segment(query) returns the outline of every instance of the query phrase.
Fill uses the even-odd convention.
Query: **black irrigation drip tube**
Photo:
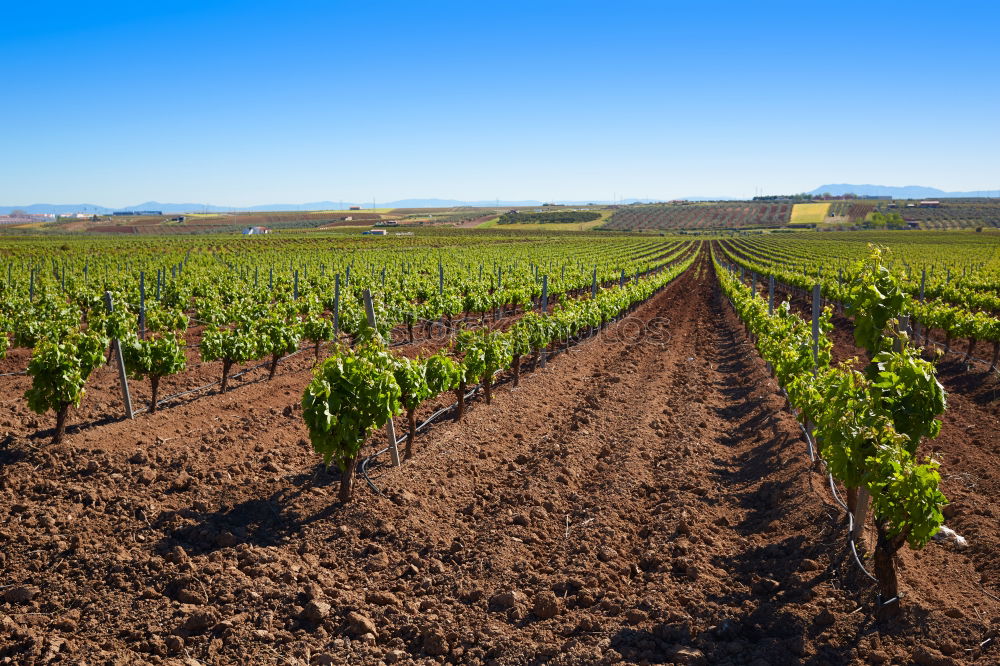
[[[157,407],[182,397],[203,391],[217,385],[221,384],[221,379],[192,389],[169,395],[157,400]],[[269,360],[250,367],[231,375],[229,379],[235,379],[255,370],[271,365]],[[297,351],[282,357],[278,360],[289,359],[303,352],[315,348],[311,345],[300,346]],[[635,309],[638,304],[628,307],[619,317],[615,317],[604,325],[600,330],[611,324],[616,322]],[[465,318],[453,320],[451,330],[455,330],[455,324],[460,324],[470,320],[479,321],[480,317],[465,317]],[[27,376],[27,371],[17,371],[19,372],[0,373],[0,377],[9,376]],[[149,412],[148,406],[133,410],[133,415]],[[678,260],[654,270],[653,273],[658,273],[681,260]],[[501,317],[512,316],[517,313],[516,309],[509,312],[505,311],[500,312]],[[440,320],[432,320],[420,319],[421,322],[432,324],[441,324]],[[389,345],[393,348],[412,344],[408,342],[400,342]],[[190,317],[189,320],[203,325],[212,325],[206,322]],[[388,451],[387,447],[368,458],[372,458]],[[200,345],[192,343],[184,345],[186,350]],[[381,493],[365,475],[366,480],[375,491]],[[578,337],[577,342],[592,338],[593,334],[583,338]],[[426,422],[418,428],[418,432],[430,423]],[[495,385],[503,385],[507,380],[503,380]],[[405,437],[397,441],[397,445],[405,439]],[[452,409],[455,405],[443,410],[446,411]],[[475,390],[479,388],[480,384],[476,384]],[[664,285],[657,293],[668,285]],[[553,355],[559,352],[554,350]],[[362,462],[368,462],[367,458]]]
[[[193,389],[189,389],[178,393],[167,396],[157,401],[157,407],[164,404],[181,397],[202,391],[217,385],[221,384],[221,379]],[[240,371],[229,376],[230,380],[235,379],[256,370],[270,365],[273,361],[269,360]],[[296,352],[280,357],[279,361],[292,358],[308,350],[312,350],[313,346],[300,347]],[[134,415],[140,414],[148,411],[148,406],[133,410]]]
[[[853,517],[845,502],[841,498],[836,488],[834,479],[831,473],[827,473],[830,489],[836,503],[843,509],[847,516],[848,536],[847,540],[854,560],[859,570],[868,578],[877,583],[877,578],[868,571],[861,561],[854,540],[849,537],[854,528],[854,522]],[[813,438],[798,419],[798,410],[789,404],[789,411],[795,418],[807,444],[811,462],[815,463],[818,458],[826,466],[826,461],[818,455],[818,451]],[[737,318],[740,318],[731,299],[727,294],[726,299]],[[788,396],[784,389],[779,386],[779,392],[787,400]],[[895,600],[890,600],[884,603],[890,603]],[[748,340],[747,344],[752,344]]]
[[[848,519],[848,535],[854,531],[854,521],[853,516],[846,503],[840,496],[836,488],[835,481],[831,473],[827,473],[828,480],[832,495],[837,504],[844,510]],[[808,444],[811,461],[815,462],[817,458],[826,467],[826,461],[818,455],[818,451],[813,437],[798,419],[798,410],[792,407],[790,409]],[[868,571],[861,561],[854,540],[848,536],[848,543],[854,560],[859,569],[870,579],[877,583],[877,578]],[[788,397],[784,389],[780,389],[783,396]]]
[[[486,314],[483,318],[476,316],[457,318],[451,320],[450,324],[445,323],[442,319],[430,319],[420,318],[413,323],[414,328],[419,326],[434,327],[441,327],[448,336],[458,331],[458,326],[470,322],[479,323],[483,323],[484,326],[488,326],[490,322],[483,319],[488,320],[492,315]],[[407,340],[402,340],[390,343],[390,348],[395,348],[430,341],[431,337],[425,337],[415,338],[412,343]],[[516,310],[509,311],[503,310],[497,316],[500,318],[506,318],[517,314]],[[401,324],[395,324],[393,328],[405,326],[405,322]]]
[[[854,531],[854,519],[846,503],[840,496],[837,490],[834,478],[831,473],[827,473],[828,481],[832,496],[836,502],[846,513],[848,520],[848,536]],[[811,461],[815,462],[817,457],[814,439],[797,418],[798,410],[789,404],[789,411],[794,416],[808,444]],[[877,583],[877,579],[865,568],[860,559],[854,540],[848,537],[848,541],[854,561],[858,567],[868,578]],[[775,280],[775,284],[784,287],[789,294],[798,293],[805,297],[809,296],[809,291]],[[927,332],[929,328],[925,326],[924,345],[929,344],[944,348],[944,345],[930,338]],[[898,596],[891,599],[882,601],[880,596],[877,602],[881,607],[900,601]],[[963,362],[976,361],[988,365],[992,362],[974,357],[969,357]],[[830,299],[823,299],[830,303],[844,309],[843,303]],[[784,389],[779,386],[779,391],[787,400],[788,396]],[[727,294],[727,299],[735,313],[735,307]],[[962,352],[953,348],[951,353],[962,354]],[[986,645],[991,639],[986,639],[979,647]],[[826,460],[819,458],[823,465],[827,466]]]
[[[572,348],[597,337],[598,332],[624,319],[643,303],[647,302],[660,293],[684,273],[680,273],[647,297],[644,301],[629,306],[618,315],[602,325],[597,327],[593,327],[593,331],[573,338]],[[384,447],[365,457],[358,465],[358,470],[371,490],[382,497],[388,499],[384,492],[376,486],[369,474],[369,469],[376,458],[389,452],[389,447]],[[416,427],[416,434],[424,431],[437,420],[457,407],[457,402],[434,412],[423,422]],[[475,394],[482,385],[481,383],[470,388],[464,397],[467,403],[475,399]],[[569,353],[572,349],[567,346],[548,353],[554,356],[561,352]],[[512,381],[512,378],[505,378],[493,383],[493,386],[502,386]],[[397,447],[406,440],[406,435],[397,438],[395,443]],[[534,366],[532,372],[540,368],[540,366]]]
[[[931,338],[929,334],[931,327],[928,327],[912,314],[909,315],[911,322],[919,323],[924,329],[923,337],[923,345],[932,345],[943,349],[945,345]],[[809,291],[782,281],[775,279],[775,287],[781,286],[787,291],[790,296],[797,294],[805,298],[811,298]],[[965,358],[964,353],[953,345],[948,353],[959,355],[963,356],[963,363],[975,362],[992,367],[992,362],[988,360],[973,356]],[[842,312],[846,309],[844,303],[825,297],[821,297],[828,304],[832,304],[840,308]],[[760,277],[770,277],[770,275],[765,273],[759,273]]]
[[[369,487],[377,494],[388,499],[386,495],[377,487],[371,479],[368,473],[368,469],[370,465],[378,456],[383,455],[389,451],[389,447],[385,447],[368,456],[362,460],[359,466],[359,470]],[[439,409],[432,414],[415,429],[417,433],[421,432],[442,416],[450,412],[456,408],[459,403],[456,402],[448,406]],[[465,400],[470,401],[474,398],[477,391],[481,386],[481,384],[475,384],[465,395]],[[406,435],[397,438],[395,444],[397,447],[406,440]]]

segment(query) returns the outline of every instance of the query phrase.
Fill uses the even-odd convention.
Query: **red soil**
[[[979,588],[996,566],[997,544],[979,537],[995,530],[995,484],[963,492],[947,473],[986,459],[972,456],[974,438],[990,438],[983,423],[967,437],[962,400],[940,440],[949,492],[965,507],[952,521],[974,544],[963,552],[937,543],[901,557],[905,612],[896,624],[878,630],[871,620],[873,592],[846,555],[843,519],[819,476],[810,471],[804,441],[757,357],[719,296],[709,262],[703,260],[624,321],[523,377],[519,389],[498,388],[490,406],[475,400],[462,423],[443,422],[417,438],[417,456],[400,468],[377,467],[372,476],[383,497],[359,483],[352,505],[336,504],[337,474],[324,472],[309,447],[297,403],[309,375],[309,352],[284,363],[276,380],[239,383],[226,395],[211,394],[140,418],[89,424],[55,448],[38,438],[19,398],[27,379],[5,377],[0,413],[7,436],[0,448],[0,571],[0,663],[459,663],[482,664],[699,663],[726,664],[960,663],[978,656],[979,644],[1000,630],[1000,603]],[[114,379],[98,379],[88,401],[111,401]],[[209,366],[179,383],[217,379]],[[979,661],[995,664],[1000,652],[989,642]],[[87,406],[72,418],[87,421]]]

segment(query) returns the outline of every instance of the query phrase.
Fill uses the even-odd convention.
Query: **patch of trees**
[[[814,195],[806,193],[798,193],[800,194],[782,195],[771,195],[757,196],[753,197],[752,201],[769,202],[784,202],[788,201],[795,202],[810,202],[814,200]]]
[[[872,228],[881,229],[906,229],[908,226],[903,217],[898,213],[890,213],[886,214],[876,210],[872,215],[870,223]]]

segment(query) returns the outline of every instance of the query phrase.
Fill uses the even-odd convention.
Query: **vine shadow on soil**
[[[780,423],[771,404],[774,395],[760,391],[761,385],[750,380],[744,383],[727,383],[717,388],[727,400],[724,405],[716,408],[717,415],[732,425],[731,431],[720,441],[728,449],[734,449],[744,442],[760,441],[736,460],[730,461],[714,458],[712,472],[717,481],[729,488],[730,493],[748,513],[736,530],[744,536],[765,531],[769,523],[783,516],[789,508],[788,503],[778,503],[777,499],[797,497],[793,491],[799,476],[795,472],[783,479],[775,479],[773,473],[781,451],[792,445],[789,435],[780,431]],[[719,361],[718,369],[725,377],[746,377],[756,370],[747,362],[741,343],[734,341],[728,345]],[[754,486],[760,479],[768,479],[758,486]],[[772,436],[764,437],[769,429]]]
[[[968,399],[980,406],[992,406],[1000,396],[1000,387],[996,380],[996,373],[985,369],[973,367],[971,371],[966,363],[958,357],[953,359],[943,358],[937,362],[938,378],[946,387],[950,391],[960,393]]]
[[[187,552],[208,553],[245,542],[258,547],[279,545],[311,523],[328,518],[346,506],[332,498],[326,507],[311,515],[302,515],[288,507],[295,499],[314,488],[339,484],[340,475],[336,468],[327,469],[323,464],[317,464],[311,472],[300,473],[284,481],[289,484],[274,492],[270,496],[248,499],[230,506],[224,505],[218,510],[200,512],[190,508],[168,513],[152,525],[156,529],[162,529],[165,534],[157,545],[158,550],[165,552],[176,545],[182,545]],[[196,523],[177,528],[169,528],[168,523],[177,514],[195,519]]]
[[[23,446],[17,446],[17,440],[11,435],[7,435],[0,443],[0,469],[10,466],[27,459],[30,454],[25,450]]]
[[[771,533],[771,543],[729,556],[713,557],[712,565],[745,584],[730,593],[710,596],[710,600],[730,610],[731,614],[714,618],[715,631],[702,637],[711,641],[721,640],[761,652],[774,663],[845,663],[850,660],[850,648],[822,646],[813,657],[806,658],[805,644],[815,645],[818,636],[825,628],[803,618],[784,604],[807,600],[810,588],[834,575],[832,568],[800,574],[804,560],[816,557],[822,547],[807,540],[806,535],[775,533],[775,524],[784,525],[791,509],[809,515],[809,496],[798,491],[803,474],[810,475],[809,467],[791,468],[781,461],[781,453],[799,445],[805,450],[806,443],[782,430],[773,392],[762,390],[761,367],[747,357],[754,350],[741,334],[720,342],[719,370],[723,378],[744,378],[723,380],[717,388],[726,399],[724,404],[716,408],[717,416],[731,425],[719,442],[734,452],[747,443],[754,443],[735,458],[712,458],[711,474],[745,512],[743,518],[731,528],[743,537]],[[739,610],[749,601],[757,604],[750,613],[742,616]]]
[[[125,420],[125,416],[106,415],[84,422],[71,423],[66,426],[65,435],[74,435],[93,428],[108,425],[116,422]],[[54,421],[53,420],[52,427],[38,430],[28,435],[27,439],[34,441],[41,441],[46,442],[52,439],[56,430]]]

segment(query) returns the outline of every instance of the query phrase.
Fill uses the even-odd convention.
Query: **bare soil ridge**
[[[131,422],[111,422],[71,436],[60,447],[46,447],[12,431],[0,448],[0,504],[7,519],[0,527],[0,663],[443,663],[500,664],[700,663],[725,664],[962,663],[1000,622],[1000,604],[979,593],[982,560],[934,543],[918,556],[906,555],[901,576],[909,609],[898,624],[879,634],[870,621],[870,595],[846,558],[839,511],[809,464],[798,428],[718,291],[706,257],[607,333],[554,358],[545,370],[523,374],[519,389],[497,389],[490,407],[477,401],[460,424],[443,423],[418,439],[416,457],[400,469],[381,469],[377,481],[386,498],[360,487],[356,503],[346,507],[336,504],[337,478],[319,469],[296,406],[309,369],[292,365],[271,383],[257,383]]]

